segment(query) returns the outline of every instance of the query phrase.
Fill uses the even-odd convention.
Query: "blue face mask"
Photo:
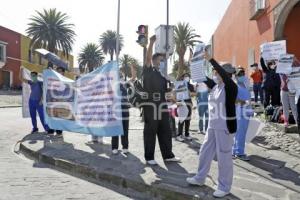
[[[237,82],[240,83],[245,83],[246,79],[246,77],[244,76],[239,76],[241,77],[237,77]]]

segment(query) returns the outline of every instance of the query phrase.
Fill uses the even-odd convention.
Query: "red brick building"
[[[21,63],[20,61],[21,59],[21,36],[20,34],[13,31],[0,26],[0,86],[6,88],[12,86],[12,87],[21,85],[18,76]]]
[[[260,55],[260,45],[265,42],[269,42],[277,40],[287,40],[287,47],[288,53],[295,54],[300,61],[300,0],[232,0],[222,20],[212,38],[212,49],[214,57],[218,60],[231,62],[235,65],[240,65],[246,68],[251,64],[259,61]]]

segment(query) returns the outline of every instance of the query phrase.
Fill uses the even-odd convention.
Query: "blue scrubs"
[[[245,143],[246,135],[249,123],[249,117],[251,114],[247,105],[236,104],[237,127],[237,131],[235,135],[233,148],[232,151],[233,155],[245,155],[245,150],[244,152],[245,147]],[[250,101],[251,97],[250,93],[247,88],[242,85],[238,84],[238,91],[237,100],[240,101]]]
[[[31,92],[29,100],[29,109],[32,123],[33,129],[33,131],[38,131],[37,125],[36,114],[38,112],[40,119],[42,125],[45,131],[49,131],[49,127],[45,124],[44,115],[43,106],[40,102],[42,98],[43,91],[42,90],[43,86],[41,85],[44,84],[40,81],[32,82],[34,81],[28,81],[28,85],[29,84],[31,88]]]

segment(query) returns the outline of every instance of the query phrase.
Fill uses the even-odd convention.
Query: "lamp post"
[[[116,46],[116,59],[118,66],[119,64],[119,58],[120,44],[120,40],[119,42],[120,36],[119,37],[120,27],[120,0],[118,0],[118,6],[117,21],[117,31]]]

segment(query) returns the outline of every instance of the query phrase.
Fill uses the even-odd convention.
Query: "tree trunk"
[[[184,55],[179,55],[178,71],[177,78],[178,79],[182,76],[184,69]]]
[[[114,51],[110,51],[110,60],[113,61],[114,53]]]

